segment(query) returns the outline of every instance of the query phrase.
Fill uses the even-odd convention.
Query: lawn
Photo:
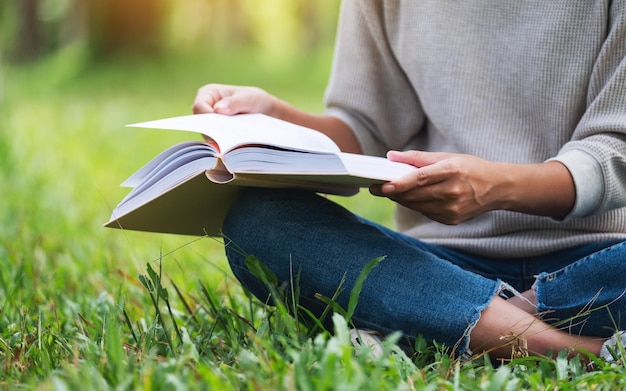
[[[112,208],[126,193],[118,184],[156,153],[178,141],[188,140],[191,135],[165,131],[124,128],[125,124],[189,113],[196,89],[204,83],[215,82],[258,85],[305,109],[321,112],[323,93],[331,57],[330,51],[278,64],[258,53],[202,54],[180,54],[154,59],[128,58],[99,63],[85,62],[79,50],[72,49],[32,66],[6,66],[0,98],[0,373],[0,387],[10,389],[118,389],[125,390],[180,389],[319,390],[444,389],[626,389],[626,372],[621,364],[611,365],[599,360],[591,370],[576,360],[521,357],[496,368],[484,356],[462,364],[437,346],[418,340],[415,354],[408,357],[397,348],[395,335],[386,340],[387,353],[380,358],[353,348],[347,336],[346,318],[334,315],[335,333],[304,325],[289,315],[290,299],[276,307],[266,307],[244,293],[229,271],[219,239],[129,232],[102,228]],[[391,224],[392,204],[363,193],[355,197],[337,200],[361,214],[385,224]]]

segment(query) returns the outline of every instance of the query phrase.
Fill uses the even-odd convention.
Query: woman
[[[315,310],[321,305],[312,296],[318,292],[330,296],[345,273],[348,280],[338,302],[346,306],[348,292],[366,262],[384,255],[385,259],[369,274],[353,319],[357,327],[376,330],[384,334],[397,330],[412,338],[418,334],[452,347],[460,356],[487,350],[494,357],[509,357],[515,342],[523,338],[530,354],[554,354],[566,348],[572,355],[589,352],[598,356],[623,336],[619,331],[626,307],[626,9],[625,2],[570,0],[545,2],[424,0],[420,2],[343,0],[333,69],[326,95],[327,112],[320,115],[306,113],[257,88],[210,84],[199,89],[193,108],[195,113],[214,112],[229,114],[259,112],[319,130],[334,139],[343,151],[380,155],[418,167],[417,174],[370,188],[370,193],[396,201],[398,233],[362,219],[319,196],[304,191],[249,189],[230,210],[222,230],[232,244],[225,248],[234,273],[246,287],[263,299],[267,292],[245,267],[240,249],[257,256],[284,281],[300,271],[301,303]]]

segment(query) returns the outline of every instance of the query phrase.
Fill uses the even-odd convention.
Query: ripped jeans
[[[521,260],[490,260],[420,241],[363,219],[325,198],[310,192],[296,190],[246,189],[228,212],[223,228],[227,256],[234,274],[242,284],[262,301],[268,299],[268,290],[244,265],[244,253],[256,256],[277,275],[279,282],[288,281],[299,273],[300,303],[318,316],[326,305],[314,297],[317,292],[331,298],[344,278],[343,289],[336,302],[347,309],[350,292],[362,268],[373,258],[386,257],[370,273],[364,284],[352,319],[356,327],[377,330],[384,334],[399,330],[410,339],[419,334],[455,350],[460,356],[468,350],[470,331],[495,295],[535,289],[538,302],[537,310],[546,322],[556,324],[570,332],[593,336],[610,336],[616,329],[623,328],[622,319],[626,320],[626,242],[597,243]]]

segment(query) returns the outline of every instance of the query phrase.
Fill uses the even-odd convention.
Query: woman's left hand
[[[398,152],[390,151],[387,156],[390,160],[410,164],[420,169],[398,180],[370,187],[370,192],[375,195],[387,197],[438,222],[450,225],[455,225],[491,210],[502,209],[555,217],[563,217],[571,210],[575,197],[575,190],[569,171],[559,162],[550,162],[524,165],[492,162],[475,156],[459,154],[415,151]],[[542,189],[542,183],[546,188]]]
[[[387,197],[436,221],[446,224],[455,225],[487,211],[500,207],[497,202],[503,198],[495,193],[501,193],[503,180],[495,171],[494,163],[469,155],[412,151],[403,152],[391,151],[387,154],[390,160],[409,164],[419,168],[415,173],[404,177],[399,180],[371,187],[370,192],[375,195]]]

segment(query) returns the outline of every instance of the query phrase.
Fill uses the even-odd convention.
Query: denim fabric
[[[493,297],[502,291],[504,281],[519,291],[529,289],[535,282],[535,275],[541,275],[536,285],[541,310],[547,310],[550,318],[564,319],[582,308],[599,292],[596,303],[606,303],[620,297],[626,286],[625,272],[626,245],[622,244],[586,257],[609,244],[597,244],[525,260],[502,260],[486,259],[417,240],[363,219],[325,198],[310,192],[298,190],[249,188],[245,190],[228,213],[223,228],[227,255],[233,272],[242,284],[262,301],[267,301],[268,292],[265,286],[248,271],[244,263],[246,253],[254,255],[272,270],[281,282],[290,281],[296,274],[300,275],[300,303],[318,315],[325,306],[314,296],[317,292],[331,298],[345,275],[346,279],[337,303],[347,309],[350,292],[361,270],[372,259],[383,256],[384,260],[370,273],[364,285],[353,319],[356,327],[373,329],[385,333],[400,331],[410,338],[419,334],[455,349],[458,354],[463,354],[469,346],[469,332]],[[585,334],[604,334],[612,324],[606,310],[593,312],[593,330],[585,327]],[[626,303],[621,297],[613,305],[612,315],[618,320],[626,308]],[[588,279],[590,269],[596,269],[593,279]]]
[[[617,243],[594,252],[589,252],[579,259],[561,268],[539,273],[534,287],[538,301],[538,310],[544,319],[550,323],[555,323],[561,328],[577,334],[606,337],[610,336],[617,330],[623,330],[626,326],[626,266],[626,242]]]

